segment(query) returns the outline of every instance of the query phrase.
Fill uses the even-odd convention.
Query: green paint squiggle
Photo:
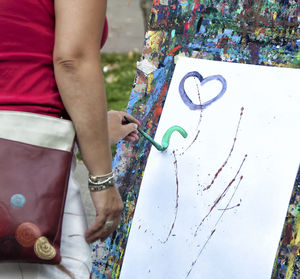
[[[166,131],[162,139],[162,141],[161,145],[155,141],[154,140],[153,138],[142,130],[138,128],[138,131],[147,139],[154,145],[154,147],[160,151],[163,151],[167,149],[169,145],[171,135],[176,131],[179,132],[185,139],[188,135],[188,134],[182,127],[178,126],[172,126]]]
[[[141,129],[139,128],[137,128],[138,132],[139,132],[148,140],[154,145],[154,147],[160,151],[163,151],[167,149],[169,145],[171,135],[176,131],[179,132],[185,139],[188,135],[188,133],[181,127],[176,125],[171,127],[165,132],[165,133],[162,139],[162,141],[161,145],[155,141],[154,140],[152,137]],[[130,119],[128,117],[124,116],[125,121],[128,123],[132,123],[134,122]]]

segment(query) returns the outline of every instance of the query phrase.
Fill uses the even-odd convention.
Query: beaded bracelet
[[[104,175],[95,176],[89,175],[88,183],[88,187],[91,192],[101,191],[114,186],[114,175],[112,171],[111,173]]]

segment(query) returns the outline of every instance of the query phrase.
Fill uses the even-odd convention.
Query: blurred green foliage
[[[107,101],[108,110],[125,110],[127,106],[136,73],[136,63],[140,57],[139,53],[130,52],[123,54],[113,54],[101,53],[101,61],[105,82]],[[111,146],[112,155],[114,155],[116,150],[116,146]]]
[[[124,110],[126,109],[132,87],[136,73],[136,63],[140,57],[139,53],[130,52],[123,54],[115,54],[101,53],[101,62],[104,75],[106,91],[108,106],[108,110]]]

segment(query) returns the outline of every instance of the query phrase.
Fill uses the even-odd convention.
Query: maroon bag
[[[64,206],[71,164],[75,133],[71,121],[30,113],[6,111],[0,111],[0,203],[0,261],[57,264],[61,261],[60,250],[61,231]]]

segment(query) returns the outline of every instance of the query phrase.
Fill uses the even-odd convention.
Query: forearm
[[[83,160],[91,174],[96,175],[107,173],[111,171],[111,153],[109,144],[107,122],[106,98],[103,77],[99,60],[101,58],[93,57],[89,58],[83,57],[72,59],[57,59],[54,64],[55,75],[59,91],[65,107],[73,122],[75,127],[79,147]]]

